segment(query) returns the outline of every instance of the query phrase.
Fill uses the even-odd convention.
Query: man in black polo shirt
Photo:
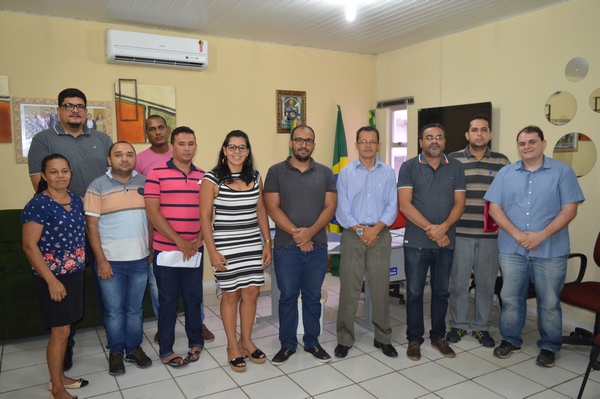
[[[398,179],[398,190],[400,209],[407,219],[404,241],[405,269],[407,290],[407,338],[409,343],[407,353],[408,358],[415,361],[420,359],[420,345],[424,342],[423,295],[428,269],[431,277],[431,323],[430,338],[432,347],[438,350],[444,357],[455,357],[455,353],[444,338],[446,328],[445,323],[449,294],[449,281],[453,258],[455,239],[455,225],[464,212],[466,197],[466,187],[464,171],[461,162],[444,156],[446,138],[444,128],[438,123],[424,126],[419,133],[419,143],[422,153],[402,164]]]
[[[337,194],[335,180],[331,169],[314,161],[311,157],[315,147],[315,135],[313,129],[304,125],[294,128],[289,145],[293,154],[284,161],[273,165],[268,171],[263,190],[265,203],[269,215],[276,224],[276,232],[274,240],[274,269],[280,293],[279,306],[279,337],[282,347],[272,360],[273,365],[283,365],[295,352],[298,344],[296,334],[298,323],[298,298],[301,293],[304,334],[303,339],[305,352],[311,354],[318,362],[327,362],[332,359],[319,344],[321,308],[321,288],[327,268],[327,236],[325,228],[334,215],[337,203]]]

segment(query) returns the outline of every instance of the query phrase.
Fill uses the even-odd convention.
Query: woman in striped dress
[[[232,370],[240,372],[246,369],[246,356],[254,363],[263,363],[267,357],[252,341],[251,334],[256,312],[256,305],[261,286],[264,282],[263,268],[270,264],[272,256],[271,244],[267,214],[262,197],[262,180],[259,173],[254,169],[250,143],[247,134],[235,129],[227,135],[220,150],[217,165],[204,176],[200,190],[200,214],[205,246],[218,283],[223,293],[220,306],[221,316],[227,338],[227,357]],[[236,336],[236,323],[239,303],[241,331],[239,343]]]

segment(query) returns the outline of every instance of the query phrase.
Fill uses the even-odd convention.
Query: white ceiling
[[[339,3],[345,0],[0,0],[0,10],[160,29],[196,34],[200,38],[215,36],[310,47],[366,54],[378,54],[397,49],[567,1],[563,0],[376,0],[367,5],[358,6],[356,20],[351,23],[346,21],[344,8]]]

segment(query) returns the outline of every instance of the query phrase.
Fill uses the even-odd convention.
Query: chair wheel
[[[581,337],[581,335],[574,331],[570,333],[569,336],[572,337]]]
[[[597,361],[593,363],[592,368],[595,370],[600,370],[600,361]]]
[[[399,302],[400,305],[405,305],[406,303],[407,302],[403,299],[400,299]]]

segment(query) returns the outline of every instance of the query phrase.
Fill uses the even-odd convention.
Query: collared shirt
[[[163,164],[170,160],[173,156],[172,152],[169,148],[165,153],[161,154],[156,153],[149,148],[137,154],[136,160],[135,171],[142,174],[147,176],[148,172],[156,166]]]
[[[584,197],[573,169],[567,164],[544,156],[543,165],[533,172],[527,170],[521,160],[501,169],[483,198],[502,207],[503,211],[514,226],[521,231],[539,232],[552,222],[566,204],[584,202]],[[568,225],[542,242],[536,251],[529,251],[517,244],[515,239],[501,229],[498,238],[499,252],[504,253],[543,258],[550,258],[568,255],[570,251]]]
[[[433,224],[440,224],[447,219],[454,205],[454,191],[466,191],[466,187],[464,171],[461,163],[454,159],[448,158],[444,155],[437,169],[433,169],[422,154],[403,163],[399,172],[398,183],[398,188],[413,188],[412,203],[427,220]],[[438,248],[437,244],[428,237],[423,229],[407,220],[404,241],[404,247],[423,248]],[[455,241],[455,224],[446,232],[451,242],[447,249],[454,249]]]
[[[389,166],[377,160],[374,166],[369,170],[361,164],[360,159],[356,159],[340,171],[337,182],[338,202],[336,213],[336,218],[341,227],[348,228],[359,224],[366,225],[373,225],[381,221],[388,226],[392,224],[396,218],[398,210],[396,182],[394,170]]]
[[[467,190],[465,211],[456,226],[456,235],[462,237],[496,239],[498,234],[492,232],[484,233],[484,206],[485,202],[483,198],[486,192],[499,170],[510,162],[505,155],[490,150],[487,146],[484,156],[479,160],[472,154],[468,145],[465,149],[451,153],[447,157],[455,159],[461,162],[464,168]]]
[[[148,240],[148,228],[144,198],[144,184],[146,179],[143,175],[133,171],[130,180],[124,183],[114,179],[111,168],[104,175],[94,180],[88,188],[84,200],[85,215],[98,217],[98,231],[100,236],[102,249],[108,261],[130,261],[142,259],[149,255]]]
[[[199,196],[199,183],[204,175],[204,171],[191,164],[190,171],[186,174],[175,166],[172,159],[165,164],[160,165],[151,170],[148,174],[144,188],[144,198],[160,199],[160,212],[179,236],[187,240],[195,240],[200,231]],[[153,249],[160,251],[173,251],[178,250],[178,246],[154,229],[153,234]]]
[[[72,175],[69,190],[82,197],[84,196],[88,186],[92,181],[106,172],[108,165],[107,159],[109,154],[109,149],[112,144],[112,139],[107,134],[84,127],[81,135],[74,137],[66,132],[60,124],[34,135],[28,154],[29,176],[41,173],[41,162],[45,156],[55,153],[60,154],[67,158],[71,167]]]
[[[310,159],[310,167],[303,172],[291,165],[289,156],[285,161],[275,164],[269,168],[264,184],[263,193],[278,193],[280,197],[280,208],[297,227],[310,227],[315,223],[324,208],[326,195],[328,192],[337,193],[335,180],[331,169]],[[276,226],[274,244],[280,246],[295,245],[293,236]],[[325,227],[313,236],[312,240],[315,245],[327,243],[327,234]]]

